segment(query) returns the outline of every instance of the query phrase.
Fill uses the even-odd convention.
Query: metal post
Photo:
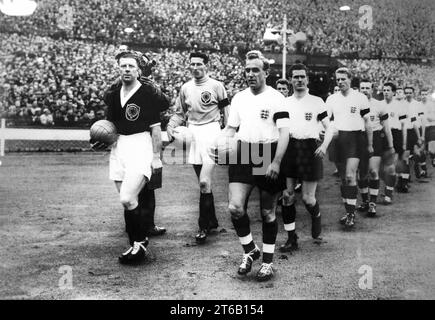
[[[283,55],[282,64],[283,62],[282,71],[282,78],[285,79],[286,77],[286,64],[287,46],[287,19],[286,15],[284,15],[283,26],[282,34],[283,46]]]
[[[0,124],[0,156],[4,156],[5,154],[5,143],[4,130],[6,127],[6,121],[5,119],[1,119]]]

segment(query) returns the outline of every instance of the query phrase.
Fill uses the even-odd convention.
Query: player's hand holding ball
[[[92,125],[90,129],[90,140],[91,148],[96,151],[100,151],[106,149],[117,141],[118,137],[117,131],[115,125],[111,122],[107,120],[99,120]]]

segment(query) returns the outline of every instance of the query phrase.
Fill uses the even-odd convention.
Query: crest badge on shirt
[[[211,97],[212,97],[211,93],[207,91],[203,91],[201,94],[201,101],[202,103],[207,105],[208,104],[211,102]]]
[[[313,117],[313,113],[309,112],[310,113],[305,113],[305,118],[307,121],[311,121]]]
[[[357,109],[357,107],[351,107],[351,112],[352,114],[356,113]]]
[[[127,104],[125,113],[126,119],[130,121],[134,121],[138,119],[140,112],[140,107],[133,103],[129,104]]]
[[[372,122],[375,121],[375,117],[376,116],[372,115],[371,114],[370,119]]]
[[[266,120],[269,118],[270,114],[270,110],[266,109],[262,109],[260,113],[260,115],[261,119]]]

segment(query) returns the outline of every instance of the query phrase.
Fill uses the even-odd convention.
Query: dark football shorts
[[[361,138],[362,142],[362,146],[363,146],[360,153],[360,158],[359,156],[360,161],[358,167],[360,177],[362,177],[366,176],[369,170],[369,163],[370,155],[367,148],[368,143],[367,139],[367,135],[363,131],[362,134]]]
[[[379,130],[377,131],[373,131],[373,146],[374,152],[373,156],[380,157],[382,157],[389,148],[388,143],[388,141],[384,131],[383,130]]]
[[[418,142],[418,138],[416,133],[414,129],[408,129],[407,132],[407,150],[409,150],[412,155],[414,148],[414,147]]]
[[[289,144],[281,164],[281,170],[284,176],[292,178],[298,178],[304,181],[317,181],[323,178],[323,163],[321,158],[315,156],[315,152],[318,147],[318,143],[316,139],[296,139],[290,138]]]
[[[339,161],[338,156],[337,144],[338,138],[337,136],[334,136],[331,141],[328,147],[328,157],[329,161],[336,163],[340,162]]]
[[[361,131],[339,131],[337,141],[338,156],[339,162],[345,163],[349,158],[356,158],[360,159],[364,156],[363,154],[367,148],[367,143],[364,139],[365,132]]]
[[[266,178],[265,174],[268,167],[272,161],[276,153],[277,143],[265,144],[256,144],[246,143],[239,141],[238,144],[237,164],[230,164],[228,169],[229,177],[229,183],[241,183],[256,186],[261,190],[267,191],[268,193],[273,194],[280,192],[286,188],[286,181],[284,176],[281,172],[276,180],[273,180]]]
[[[402,130],[398,129],[392,129],[393,144],[395,151],[400,157],[402,156],[404,152],[403,147],[403,141]]]
[[[425,141],[428,142],[435,141],[435,126],[428,126],[430,127],[426,127],[425,137]]]

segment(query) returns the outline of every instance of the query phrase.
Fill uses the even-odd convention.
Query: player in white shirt
[[[280,92],[284,97],[288,97],[290,93],[290,84],[288,80],[286,79],[280,79],[276,81],[276,90]]]
[[[204,243],[210,230],[218,227],[218,222],[215,211],[214,200],[212,189],[212,180],[215,164],[209,156],[208,151],[221,132],[220,122],[221,120],[221,109],[224,109],[224,116],[227,112],[226,107],[229,103],[224,85],[219,81],[209,78],[207,74],[207,66],[209,59],[206,54],[199,52],[194,52],[189,55],[190,63],[189,67],[193,78],[182,86],[176,104],[176,111],[169,121],[167,128],[168,137],[171,141],[176,134],[173,130],[185,121],[194,138],[189,151],[189,163],[192,164],[197,177],[200,190],[199,211],[199,216],[198,220],[199,230],[195,237],[197,243],[202,244]]]
[[[426,151],[427,149],[427,140],[429,128],[429,121],[428,117],[430,109],[430,104],[428,98],[429,91],[424,87],[420,92],[421,101],[420,102],[420,110],[418,114],[418,125],[420,128],[421,139],[423,140],[422,146],[420,149],[419,167],[420,167],[422,177],[427,177]]]
[[[278,199],[281,193],[285,188],[285,178],[280,173],[280,165],[289,141],[288,112],[283,109],[284,99],[281,93],[266,85],[266,79],[270,66],[268,60],[258,51],[250,51],[246,55],[245,75],[249,88],[237,93],[232,99],[227,126],[223,132],[226,137],[238,137],[238,155],[236,163],[229,163],[229,208],[231,219],[244,251],[242,262],[238,270],[238,275],[245,275],[251,271],[253,261],[259,258],[261,253],[259,248],[254,243],[250,228],[250,222],[246,211],[248,199],[252,190],[256,185],[260,190],[260,207],[262,219],[263,247],[263,262],[256,276],[258,281],[266,281],[273,277],[273,257],[278,227],[275,212]],[[255,150],[263,151],[260,165],[255,162]]]
[[[357,199],[358,190],[357,183],[357,171],[360,159],[365,148],[368,148],[369,154],[373,154],[373,137],[369,114],[370,110],[368,100],[366,96],[350,87],[351,81],[351,74],[348,68],[338,68],[335,74],[337,83],[341,91],[328,97],[326,102],[327,106],[332,112],[334,118],[333,123],[330,127],[338,131],[337,149],[339,162],[345,163],[345,170],[341,170],[340,174],[342,181],[342,196],[345,200],[345,204],[346,214],[340,219],[340,223],[344,225],[348,228],[352,228],[355,223],[355,210]],[[366,142],[364,138],[364,129],[365,127],[367,138]]]
[[[362,200],[362,204],[358,208],[359,211],[366,211],[368,217],[374,217],[376,214],[376,207],[380,183],[380,175],[381,161],[388,168],[394,168],[394,151],[392,135],[388,120],[389,115],[385,101],[379,101],[373,98],[373,86],[370,80],[364,79],[360,81],[360,92],[366,95],[369,101],[370,109],[369,114],[373,131],[373,156],[369,158],[368,151],[363,153],[366,155],[361,158],[359,166],[359,175],[358,184]]]
[[[291,82],[294,94],[285,99],[285,107],[289,114],[290,132],[290,141],[281,165],[281,171],[287,177],[286,182],[287,188],[283,193],[283,204],[282,215],[284,223],[284,228],[288,233],[288,241],[280,248],[280,252],[288,252],[297,249],[297,236],[295,232],[295,220],[296,212],[294,187],[298,178],[302,181],[302,199],[308,212],[310,213],[312,221],[311,233],[313,239],[318,239],[321,233],[321,216],[319,206],[315,196],[318,181],[323,178],[323,166],[322,159],[326,152],[326,144],[319,147],[321,128],[328,132],[329,118],[325,103],[321,98],[308,94],[308,81],[307,68],[302,64],[295,64],[290,68]]]
[[[383,86],[383,91],[384,99],[382,102],[389,116],[388,120],[391,130],[393,141],[394,152],[395,152],[392,165],[383,164],[384,168],[384,177],[385,187],[383,204],[388,205],[392,203],[393,193],[396,182],[397,181],[396,172],[400,175],[402,172],[404,164],[402,159],[404,151],[406,147],[404,143],[406,136],[405,120],[407,119],[407,111],[403,101],[393,98],[397,91],[399,91],[399,96],[403,95],[403,88],[396,88],[395,84],[387,81]]]
[[[426,123],[425,141],[430,158],[431,158],[432,166],[435,167],[435,102],[429,95],[429,90],[425,87],[421,92],[422,105],[424,106]]]
[[[406,150],[410,152],[411,155],[414,162],[414,170],[416,178],[420,178],[422,174],[425,175],[425,172],[422,172],[422,168],[420,167],[420,163],[424,161],[423,150],[423,141],[420,130],[421,126],[421,116],[425,114],[422,113],[421,106],[420,102],[416,101],[414,98],[415,89],[411,86],[404,87],[404,91],[406,99],[405,101],[408,108],[408,115],[409,121],[407,121],[407,146]]]

